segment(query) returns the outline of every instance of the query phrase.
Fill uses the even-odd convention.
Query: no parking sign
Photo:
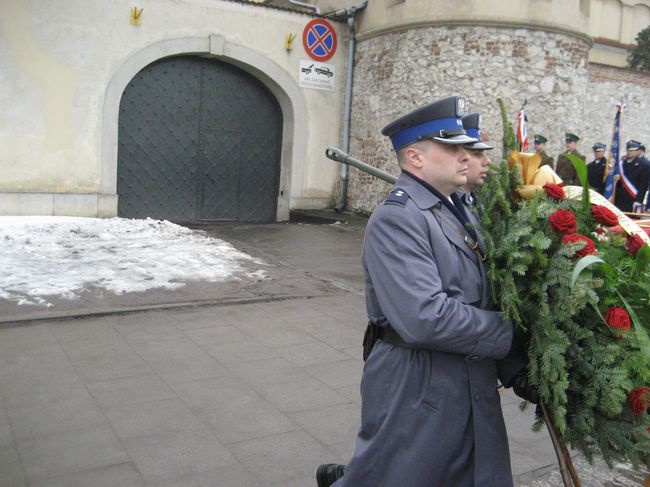
[[[317,61],[325,61],[331,58],[335,53],[337,45],[337,41],[336,34],[332,25],[327,21],[323,19],[314,19],[308,23],[303,31],[303,45],[305,50],[310,57]]]

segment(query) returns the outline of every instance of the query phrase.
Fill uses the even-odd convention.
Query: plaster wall
[[[589,58],[591,62],[626,68],[628,51],[635,43],[635,39],[639,32],[650,25],[650,0],[590,0],[589,27],[588,33],[594,38],[595,42],[591,50]]]
[[[511,0],[506,2],[498,0],[466,0],[460,3],[450,0],[372,0],[366,8],[360,20],[359,37],[363,39],[388,32],[405,30],[416,26],[437,25],[475,25],[532,26],[549,30],[565,31],[580,35],[585,35],[588,29],[589,1],[573,0]]]
[[[194,54],[211,57],[235,64],[262,80],[279,100],[285,121],[283,147],[279,210],[286,217],[289,207],[326,207],[332,203],[339,170],[323,156],[325,146],[340,144],[340,126],[345,80],[347,29],[343,24],[333,22],[338,32],[338,51],[328,62],[336,69],[336,89],[330,92],[298,87],[301,59],[309,59],[302,46],[301,37],[303,29],[312,16],[248,4],[216,0],[143,0],[136,5],[142,9],[141,26],[130,24],[132,2],[95,0],[55,2],[44,0],[3,0],[0,4],[0,147],[0,214],[57,213],[55,195],[95,195],[89,199],[77,199],[73,205],[78,214],[110,216],[117,208],[115,192],[117,129],[117,111],[122,90],[139,69],[161,57],[180,54]],[[286,34],[296,34],[292,50],[285,50]]]

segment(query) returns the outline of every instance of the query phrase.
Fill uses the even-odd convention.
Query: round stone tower
[[[497,97],[504,99],[512,122],[525,99],[527,104],[530,151],[533,133],[544,134],[549,140],[549,153],[556,154],[563,148],[565,130],[581,135],[585,127],[584,106],[588,84],[588,53],[592,43],[588,31],[588,0],[520,0],[509,2],[494,0],[466,0],[458,3],[445,0],[372,0],[359,18],[355,62],[350,151],[353,156],[395,174],[399,172],[389,142],[380,132],[382,127],[397,117],[426,102],[453,94],[461,94],[467,97],[470,111],[482,112],[482,135],[497,148],[489,153],[494,161],[501,158],[502,126]],[[386,196],[387,184],[352,169],[349,188],[349,208],[371,212]]]

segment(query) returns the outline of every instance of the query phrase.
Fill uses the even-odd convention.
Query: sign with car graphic
[[[334,65],[308,60],[300,60],[300,66],[299,87],[333,91],[335,88],[335,69]]]

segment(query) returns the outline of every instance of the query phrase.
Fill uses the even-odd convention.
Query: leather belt
[[[381,327],[378,331],[378,339],[395,346],[407,348],[412,349],[422,349],[422,347],[416,345],[410,344],[403,340],[400,336],[392,327],[388,326],[389,327]]]

